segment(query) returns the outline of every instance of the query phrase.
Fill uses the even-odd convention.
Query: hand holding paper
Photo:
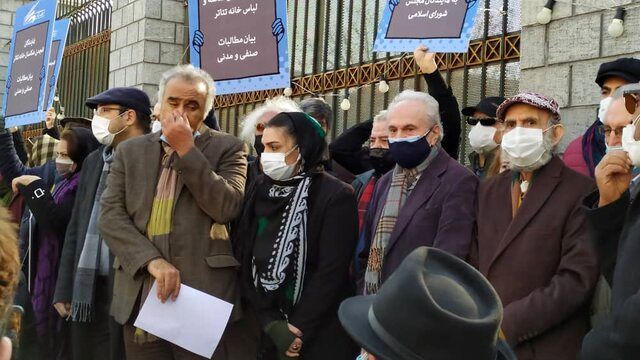
[[[211,358],[221,339],[230,317],[233,305],[224,301],[183,284],[180,296],[174,301],[161,302],[154,294],[158,291],[157,282],[155,282],[136,319],[134,326],[201,356]]]

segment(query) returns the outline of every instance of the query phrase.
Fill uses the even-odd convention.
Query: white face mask
[[[295,163],[291,165],[286,164],[285,158],[298,147],[297,146],[286,153],[271,153],[263,152],[260,157],[260,162],[264,173],[273,180],[280,181],[288,180],[294,176],[294,172],[297,164],[300,159],[300,155]]]
[[[501,144],[502,149],[511,157],[512,164],[519,168],[525,168],[531,166],[541,159],[547,150],[544,145],[543,133],[552,127],[545,130],[533,128],[516,127],[503,136]]]
[[[636,141],[634,138],[636,127],[635,123],[637,118],[632,124],[628,125],[623,129],[622,138],[622,146],[623,150],[627,152],[630,159],[635,167],[640,167],[640,141]]]
[[[55,162],[56,166],[56,170],[60,176],[60,177],[65,178],[74,171],[74,161],[69,158],[56,158]]]
[[[160,121],[156,120],[155,119],[152,123],[151,130],[152,128],[151,132],[154,133],[160,131],[162,129]]]
[[[496,132],[496,128],[492,126],[484,126],[479,123],[477,125],[473,126],[468,136],[470,145],[476,152],[480,153],[484,153],[489,152],[497,147],[498,145],[494,140],[494,136]]]
[[[109,132],[109,124],[111,120],[107,118],[94,114],[92,121],[92,131],[94,135],[99,142],[104,145],[109,146],[113,143],[115,136],[124,131],[128,126],[123,127],[121,130],[114,134]],[[117,116],[114,120],[124,115],[124,113]]]
[[[613,100],[613,97],[608,97],[601,100],[598,112],[598,118],[601,123],[604,123],[606,112]]]

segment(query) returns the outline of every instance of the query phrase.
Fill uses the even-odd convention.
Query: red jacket
[[[582,142],[583,136],[579,136],[570,143],[564,153],[563,157],[563,161],[567,167],[568,167],[579,173],[589,177],[590,175],[588,166],[584,159],[583,155],[582,146]]]

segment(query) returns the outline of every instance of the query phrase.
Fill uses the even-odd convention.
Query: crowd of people
[[[138,88],[112,88],[85,100],[94,113],[92,119],[66,117],[58,126],[53,108],[47,114],[45,135],[28,155],[18,129],[0,130],[0,316],[4,338],[0,345],[0,359],[194,359],[201,357],[133,325],[143,305],[152,295],[164,303],[178,299],[182,283],[235,305],[213,359],[588,359],[634,359],[640,356],[640,340],[636,325],[640,317],[640,273],[633,269],[640,247],[635,241],[640,220],[636,199],[640,174],[640,60],[625,58],[602,64],[595,79],[603,95],[595,123],[560,156],[558,150],[565,133],[559,105],[552,97],[528,91],[506,98],[492,95],[463,110],[436,67],[435,55],[421,46],[413,54],[427,84],[427,92],[404,90],[384,110],[328,141],[335,113],[321,97],[297,102],[282,96],[267,100],[243,119],[239,138],[220,131],[213,109],[215,86],[209,74],[190,65],[179,65],[162,74],[155,104]],[[470,128],[468,168],[458,160],[462,115]]]

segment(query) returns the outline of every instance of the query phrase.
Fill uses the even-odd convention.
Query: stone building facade
[[[546,0],[522,0],[521,74],[519,90],[529,90],[544,93],[554,97],[560,103],[562,119],[566,129],[562,149],[572,140],[583,133],[595,120],[600,99],[600,89],[594,81],[600,64],[621,57],[640,57],[640,0],[619,0],[615,3],[628,7],[624,21],[624,32],[621,37],[613,38],[608,34],[608,27],[615,14],[614,2],[601,0],[585,0],[573,1],[582,5],[570,5],[571,1],[558,1],[555,5],[551,22],[546,25],[538,24],[536,17]]]

